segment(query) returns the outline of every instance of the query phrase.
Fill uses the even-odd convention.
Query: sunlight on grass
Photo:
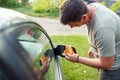
[[[74,63],[68,61],[64,58],[61,58],[60,56],[61,60],[60,58],[62,66],[61,67],[63,71],[64,76],[62,77],[66,80],[98,80],[98,70],[94,68],[83,65],[82,64]],[[81,56],[87,57],[87,53],[89,48],[90,47],[88,43],[87,38],[86,36],[72,35],[70,36],[51,36],[52,41],[56,43],[56,44],[60,44],[71,45],[76,48],[77,53]]]

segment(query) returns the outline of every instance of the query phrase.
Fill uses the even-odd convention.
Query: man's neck
[[[88,24],[89,24],[92,18],[94,13],[95,7],[91,5],[86,6],[88,7],[88,14],[87,12],[88,18]]]

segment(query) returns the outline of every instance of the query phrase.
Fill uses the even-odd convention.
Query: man
[[[90,58],[83,57],[78,55],[79,54],[72,54],[66,53],[68,54],[64,57],[68,60],[72,62],[76,62],[92,67],[101,69],[100,70],[100,80],[120,80],[120,19],[118,15],[117,15],[106,7],[98,3],[94,3],[87,5],[85,4],[83,0],[65,0],[61,6],[61,14],[60,19],[61,23],[65,25],[69,25],[71,28],[75,27],[79,27],[84,24],[88,25],[87,26],[88,32],[88,40],[92,48],[88,53],[90,55]],[[98,56],[95,58],[91,58],[91,57],[95,57],[93,56]]]

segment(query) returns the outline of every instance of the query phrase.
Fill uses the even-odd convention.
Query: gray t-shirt
[[[104,6],[100,4],[96,3],[93,3],[89,5],[94,5],[95,7],[95,11],[91,21],[89,25],[88,26],[88,39],[90,44],[95,50],[98,54],[96,55],[99,55],[103,57],[109,57],[115,55],[115,59],[111,69],[115,69],[120,68],[120,17],[110,10]]]

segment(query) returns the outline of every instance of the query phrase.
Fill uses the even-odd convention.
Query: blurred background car
[[[99,2],[99,0],[83,0],[87,3],[86,4],[94,3],[95,2]]]
[[[56,47],[51,40],[49,36],[45,30],[40,25],[35,22],[28,16],[23,14],[9,9],[1,8],[0,9],[0,80],[63,80],[62,74],[60,66],[60,63],[58,59],[58,56],[55,49]]]

